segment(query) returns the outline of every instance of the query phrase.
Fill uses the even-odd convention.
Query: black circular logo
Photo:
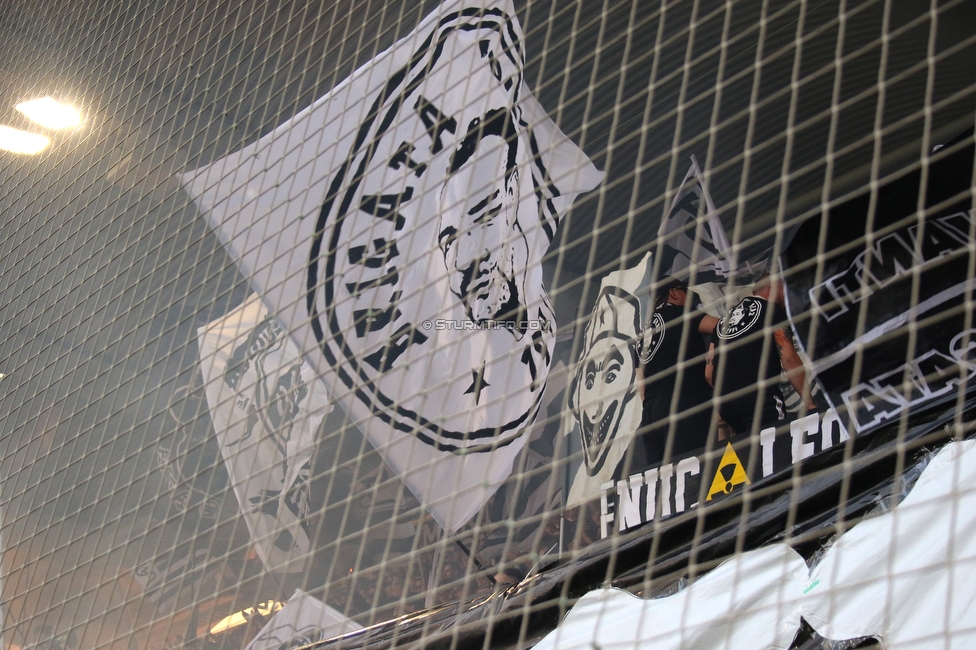
[[[546,171],[534,151],[535,139],[519,108],[523,56],[514,19],[497,8],[470,8],[444,16],[403,66],[393,73],[373,98],[348,155],[331,180],[310,249],[307,282],[307,309],[321,350],[345,386],[368,408],[367,414],[440,449],[460,453],[486,452],[515,440],[535,418],[544,388],[554,341],[551,308],[542,286],[541,267],[533,259],[539,247],[532,239],[545,209]]]
[[[761,313],[761,305],[758,299],[751,297],[745,297],[738,305],[728,312],[720,319],[717,329],[718,337],[725,340],[731,340],[751,330],[758,320]]]

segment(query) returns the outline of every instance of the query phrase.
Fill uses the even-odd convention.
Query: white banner
[[[275,614],[246,647],[245,650],[287,650],[306,647],[335,637],[362,629],[362,626],[356,623],[328,605],[297,589],[284,607]]]
[[[656,650],[687,650],[710,649],[737,650],[784,649],[789,648],[801,624],[795,603],[807,574],[806,565],[802,557],[785,544],[779,544],[735,556],[674,595],[650,600],[643,600],[627,592],[615,589],[596,590],[583,596],[559,626],[536,646],[536,650],[588,650],[592,648],[652,648]]]
[[[968,440],[947,445],[929,463],[905,500],[886,514],[863,521],[838,538],[811,573],[802,603],[802,616],[826,639],[845,639],[867,636],[880,637],[886,649],[934,650],[948,648],[972,648],[976,642],[976,441]]]
[[[602,178],[581,150],[561,133],[523,83],[524,45],[512,3],[457,0],[443,4],[411,33],[303,111],[251,146],[183,176],[181,181],[233,257],[357,425],[445,529],[455,531],[477,512],[507,475],[538,410],[551,358],[555,327],[540,264],[562,216],[578,193],[594,188]]]
[[[602,484],[612,481],[616,467],[623,458],[641,421],[642,409],[636,378],[638,363],[636,347],[638,336],[651,312],[648,306],[652,267],[652,254],[648,253],[635,268],[610,273],[602,280],[599,294],[586,329],[570,392],[569,405],[582,439],[583,462],[570,489],[567,506],[572,507],[600,496]]]
[[[268,570],[280,572],[300,571],[310,548],[310,538],[305,524],[308,514],[308,477],[317,428],[331,407],[327,391],[273,315],[269,313],[258,296],[254,295],[234,311],[198,330],[201,366],[212,421],[229,476],[257,552]]]

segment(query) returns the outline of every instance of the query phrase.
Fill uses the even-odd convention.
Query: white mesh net
[[[2,645],[15,649],[380,647],[737,648],[970,647],[975,623],[969,519],[976,238],[973,201],[976,16],[973,2],[810,1],[577,2],[478,0],[289,3],[9,2],[0,15],[0,503]]]

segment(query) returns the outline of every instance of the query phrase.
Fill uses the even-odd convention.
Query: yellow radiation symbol
[[[728,443],[722,457],[706,498],[706,502],[712,500],[713,496],[730,493],[737,486],[743,484],[749,485],[751,482],[742,463],[730,443]]]

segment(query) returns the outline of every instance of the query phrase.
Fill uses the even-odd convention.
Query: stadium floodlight
[[[31,155],[39,153],[45,149],[50,145],[50,140],[46,137],[42,135],[21,130],[6,126],[0,125],[0,149],[14,153]]]
[[[82,124],[82,115],[75,107],[58,101],[49,96],[19,103],[14,107],[20,112],[34,122],[44,127],[57,130],[74,128]]]

